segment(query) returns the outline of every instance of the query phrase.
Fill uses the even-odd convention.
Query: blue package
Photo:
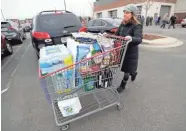
[[[77,47],[77,51],[76,62],[78,62],[85,58],[86,58],[86,57],[90,51],[90,45],[78,45]],[[83,83],[83,80],[81,75],[79,71],[81,65],[79,63],[77,66],[76,64],[75,76],[76,80],[75,81],[75,86],[79,88],[82,87]]]
[[[97,52],[101,51],[101,47],[100,46],[98,43],[99,42],[95,42],[93,45],[94,50]]]
[[[79,62],[80,61],[87,56],[87,55],[90,51],[90,46],[88,45],[78,45],[77,48],[77,53],[76,62]]]

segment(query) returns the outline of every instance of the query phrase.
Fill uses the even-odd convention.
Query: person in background
[[[160,15],[158,18],[157,25],[160,25],[161,17]]]
[[[152,26],[153,18],[154,17],[150,17],[150,26]]]
[[[142,31],[142,26],[138,20],[137,21],[136,15],[137,11],[137,7],[133,4],[128,4],[130,5],[125,6],[123,12],[124,12],[123,16],[124,15],[123,21],[120,25],[116,33],[117,36],[121,36],[125,37],[125,40],[129,41],[129,40],[131,41],[128,46],[124,59],[121,63],[121,71],[124,72],[124,76],[120,85],[117,89],[118,92],[120,93],[125,90],[126,85],[128,80],[131,74],[131,80],[135,80],[137,73],[136,73],[138,65],[138,58],[139,54],[138,50],[138,46],[142,41],[142,36],[143,38]]]
[[[150,18],[149,15],[146,19],[146,26],[149,26],[150,22]]]
[[[155,15],[154,21],[155,25],[157,25],[158,19],[157,15],[156,17]]]
[[[168,21],[168,13],[166,13],[163,18],[162,23],[163,24],[159,27],[161,28],[165,28],[166,25]]]
[[[138,15],[137,18],[138,21],[141,21],[141,15]]]
[[[88,23],[91,19],[91,17],[88,17]]]
[[[137,19],[141,24],[143,27],[142,23],[144,23],[142,21],[142,17],[143,16],[139,15],[138,14]]]
[[[141,17],[141,25],[143,26],[144,25],[144,21],[145,19],[143,15]]]
[[[169,30],[172,25],[175,30],[175,27],[176,19],[177,19],[175,15],[172,15],[170,19],[170,24],[168,28]]]

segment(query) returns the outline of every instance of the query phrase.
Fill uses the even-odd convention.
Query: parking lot
[[[185,79],[186,69],[185,71],[186,63],[186,51],[185,30],[180,31],[177,29],[168,31],[164,30],[149,28],[144,30],[147,32],[160,33],[170,36],[173,36],[185,42],[182,46],[174,48],[162,49],[144,48],[140,48],[139,70],[138,68],[139,75],[135,83],[129,82],[128,88],[125,92],[121,94],[122,100],[124,107],[120,112],[114,107],[101,112],[73,123],[71,125],[70,131],[91,131],[95,130],[100,131],[125,131],[185,131],[186,129],[186,94],[185,96],[186,88],[186,83]],[[1,106],[2,110],[2,131],[56,131],[60,130],[56,127],[51,106],[47,102],[40,86],[38,75],[38,66],[36,53],[32,46],[29,34],[27,34],[28,38],[22,44],[14,46],[14,54],[11,56],[3,58],[1,67],[2,81],[1,92],[2,102]]]

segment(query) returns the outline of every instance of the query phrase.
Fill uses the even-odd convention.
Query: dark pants
[[[157,25],[160,25],[160,21],[157,21]]]
[[[137,72],[133,72],[135,73],[124,73],[123,82],[126,84],[130,76],[132,76],[130,77],[136,76]]]
[[[146,26],[149,26],[149,21],[147,21],[146,24]]]
[[[164,20],[161,26],[159,27],[164,28],[165,28],[166,24],[166,22]]]
[[[152,21],[150,21],[150,26],[152,26]]]
[[[175,30],[175,23],[171,23],[168,28],[170,28],[172,25]]]
[[[130,76],[130,74],[128,73],[124,73],[124,74],[123,80],[126,84],[128,80]]]

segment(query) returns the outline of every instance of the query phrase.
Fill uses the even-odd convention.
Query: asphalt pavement
[[[127,90],[121,94],[122,102],[124,104],[124,108],[119,111],[114,107],[108,109],[94,115],[85,118],[79,121],[72,123],[69,131],[148,131],[186,131],[186,81],[185,77],[186,71],[186,41],[185,39],[186,29],[162,29],[155,27],[144,27],[145,32],[162,34],[163,35],[173,36],[185,42],[181,47],[163,49],[145,48],[140,47],[140,53],[139,66],[138,70],[139,74],[135,82],[129,82]],[[51,105],[46,102],[44,92],[40,87],[38,75],[38,68],[37,57],[31,43],[30,37],[27,38],[22,45],[14,46],[14,55],[3,59],[1,67],[2,80],[1,95],[1,109],[2,131],[59,131],[59,127],[56,127],[52,110]]]

